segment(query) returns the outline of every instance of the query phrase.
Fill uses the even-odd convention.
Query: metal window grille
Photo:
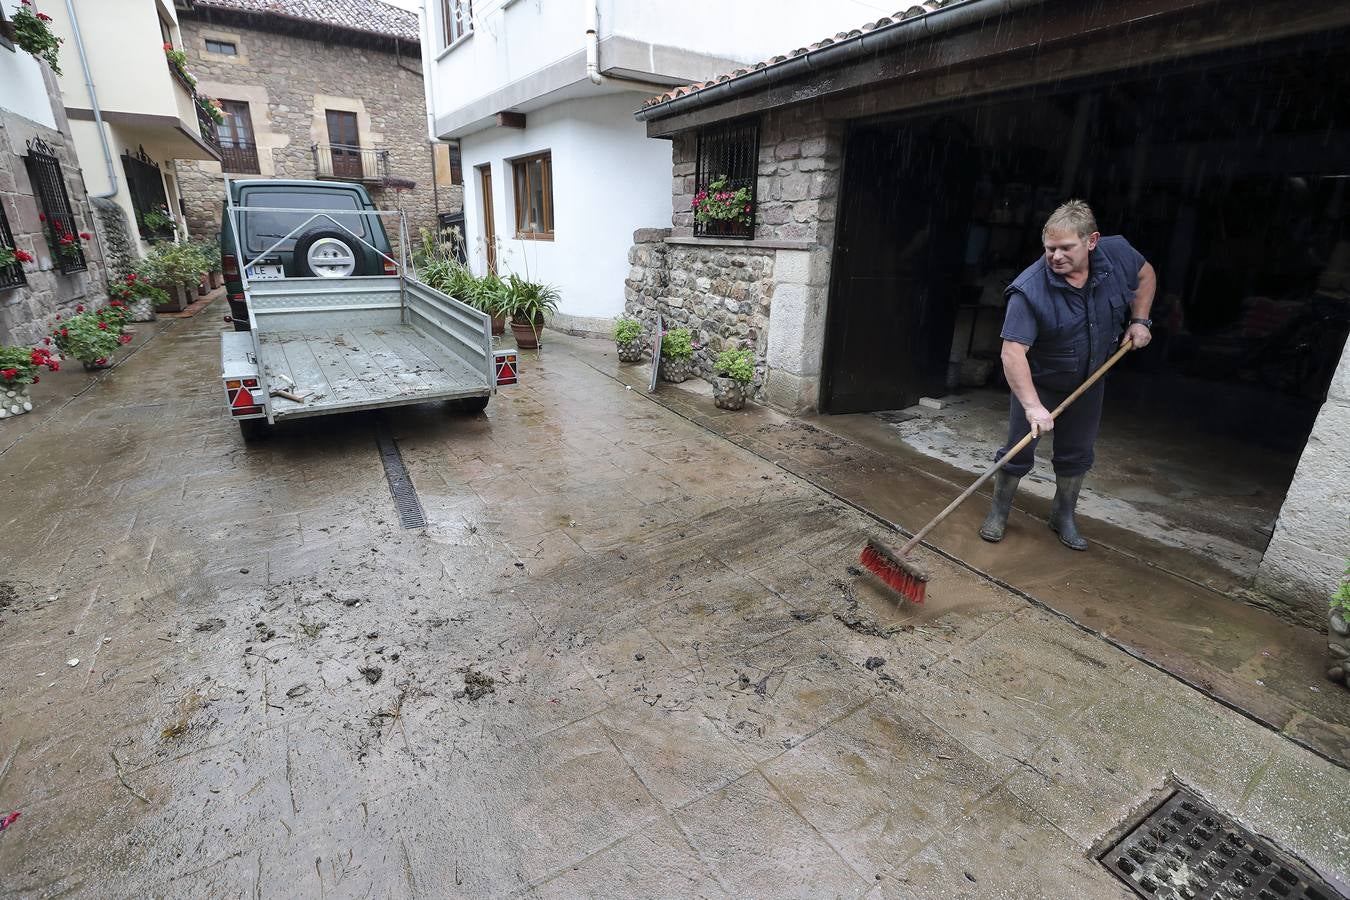
[[[10,265],[0,269],[0,291],[21,286],[27,283],[22,263],[16,260]],[[4,207],[3,203],[0,203],[0,246],[12,249],[15,247],[15,242]]]
[[[87,265],[79,234],[80,230],[69,201],[61,165],[53,148],[40,138],[35,138],[27,142],[26,166],[36,199],[44,216],[48,243],[54,260],[63,274],[70,274],[87,270]],[[74,235],[72,242],[62,244],[61,235]]]
[[[741,120],[735,122],[698,130],[696,162],[695,195],[708,189],[711,184],[722,178],[726,178],[726,189],[733,192],[746,187],[750,193],[750,220],[749,224],[730,220],[703,222],[695,221],[695,235],[749,239],[754,237],[754,222],[757,215],[756,195],[758,162],[758,120]]]
[[[141,145],[135,155],[128,150],[124,152],[121,159],[140,235],[144,240],[160,240],[172,237],[172,227],[151,228],[145,224],[145,215],[153,210],[168,214],[168,201],[159,164],[149,157]]]

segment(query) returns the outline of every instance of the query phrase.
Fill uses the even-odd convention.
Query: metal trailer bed
[[[223,376],[232,414],[243,422],[265,418],[269,423],[285,419],[440,400],[489,397],[495,392],[502,362],[491,348],[490,321],[487,315],[403,275],[340,278],[296,278],[250,282],[248,292],[250,331],[222,333]],[[274,394],[279,389],[303,398],[298,401]]]

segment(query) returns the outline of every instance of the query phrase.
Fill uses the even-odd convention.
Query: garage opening
[[[998,359],[1005,286],[1040,254],[1040,223],[1063,200],[1079,196],[1093,205],[1103,234],[1124,234],[1159,271],[1153,345],[1129,356],[1108,380],[1106,414],[1093,477],[1102,496],[1130,506],[1122,524],[1151,517],[1243,570],[1258,563],[1350,330],[1350,107],[1349,35],[1338,34],[1314,44],[1266,48],[1245,58],[1212,59],[1046,87],[1012,96],[851,127],[846,145],[821,397],[826,413],[879,413],[913,446],[973,470],[988,464],[1006,429],[1006,389]],[[923,397],[949,398],[941,411],[913,406]],[[1050,478],[1047,460],[1036,471]]]

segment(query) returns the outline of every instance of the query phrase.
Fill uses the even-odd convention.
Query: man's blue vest
[[[1083,288],[1075,289],[1050,269],[1043,257],[1023,271],[1005,291],[1006,296],[1018,292],[1025,297],[1037,321],[1037,335],[1027,355],[1036,386],[1058,391],[1072,391],[1109,358],[1117,348],[1130,313],[1130,302],[1138,285],[1138,269],[1131,270],[1127,260],[1142,259],[1122,236],[1101,237],[1089,258],[1090,275]],[[1073,294],[1081,294],[1083,301],[1080,307]]]

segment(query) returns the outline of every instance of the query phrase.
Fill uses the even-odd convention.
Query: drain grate
[[[425,528],[427,523],[415,488],[407,471],[398,448],[393,439],[385,435],[378,435],[377,444],[396,510],[403,528],[408,529]]]
[[[1099,857],[1101,863],[1142,897],[1172,900],[1332,900],[1343,897],[1309,870],[1268,841],[1253,834],[1192,793],[1180,790]]]

